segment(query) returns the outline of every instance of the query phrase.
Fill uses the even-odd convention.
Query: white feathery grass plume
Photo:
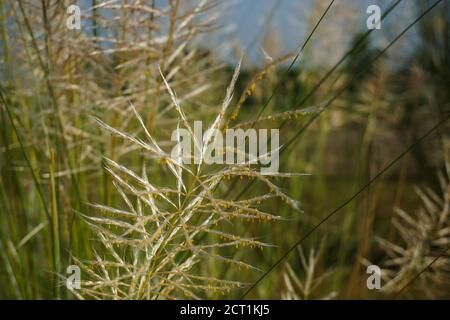
[[[88,276],[84,281],[79,295],[84,298],[143,299],[174,298],[180,297],[197,298],[231,290],[245,284],[197,273],[199,262],[205,259],[214,259],[242,269],[257,270],[254,266],[235,258],[228,257],[221,252],[228,247],[265,247],[269,246],[253,237],[245,237],[222,228],[237,219],[250,223],[265,222],[283,218],[260,209],[260,202],[278,197],[291,206],[298,209],[298,203],[289,197],[266,176],[261,175],[256,168],[249,166],[225,165],[221,168],[216,166],[206,166],[203,174],[199,175],[200,169],[192,170],[183,165],[180,152],[177,159],[171,159],[152,135],[132,103],[130,103],[134,115],[149,141],[145,141],[97,120],[103,128],[135,145],[141,152],[153,154],[156,158],[144,157],[144,164],[140,174],[114,160],[106,158],[106,170],[112,175],[114,188],[120,195],[126,208],[93,203],[92,207],[100,211],[99,215],[82,215],[107,253],[102,256],[96,255],[93,261],[77,260]],[[257,178],[266,184],[271,191],[245,200],[233,201],[221,198],[216,188],[232,176]],[[169,94],[176,108],[179,119],[175,129],[179,143],[181,126],[186,128],[194,140],[196,138],[186,116],[170,86],[161,74]],[[234,88],[239,72],[238,64],[219,111],[211,127],[219,129],[224,120],[227,109],[231,102]],[[164,171],[164,188],[149,180],[147,161],[152,161],[152,168],[158,164],[170,170]],[[273,173],[274,177],[293,177],[298,175],[286,173]],[[202,142],[206,145],[213,143],[212,137],[206,136]]]
[[[238,63],[236,67],[231,81],[227,89],[225,97],[222,104],[220,112],[210,127],[206,132],[203,142],[201,154],[200,162],[197,173],[200,173],[200,168],[205,156],[206,151],[208,150],[208,146],[211,142],[211,140],[213,133],[213,129],[219,130],[228,107],[232,101],[234,88],[238,77],[242,61],[242,58]],[[211,143],[216,143],[214,141]]]

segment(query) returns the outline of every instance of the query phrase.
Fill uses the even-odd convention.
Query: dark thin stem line
[[[443,0],[438,0],[420,15],[399,34],[381,51],[351,80],[345,85],[329,100],[327,102],[324,107],[309,120],[305,125],[301,127],[293,137],[281,148],[280,152],[287,148],[294,141],[328,108],[337,98],[351,86],[353,79],[357,78],[367,71],[370,66],[384,54],[389,50],[389,48],[393,45],[408,31],[427,14],[437,5]],[[287,120],[280,126],[283,127]]]
[[[425,272],[430,269],[432,265],[447,252],[450,247],[450,245],[449,245],[436,257],[423,269],[414,277],[403,287],[395,294],[394,299],[397,299],[407,288]]]
[[[326,74],[314,87],[307,95],[295,108],[297,109],[301,107],[307,100],[323,83],[340,65],[351,53],[358,49],[364,40],[369,36],[373,29],[371,29],[365,33],[361,39],[345,54],[341,58]],[[303,126],[295,136],[287,143],[289,144],[299,136],[318,116],[323,110],[323,108],[319,113],[314,115],[308,122],[305,126]],[[399,3],[403,0],[397,0],[393,5],[388,8],[381,18],[381,22]],[[238,195],[236,199],[241,198],[248,190],[253,184],[256,180],[253,180],[246,185],[246,186]],[[228,195],[234,187],[237,180],[235,180],[232,185],[229,189],[226,195]],[[333,98],[333,100],[336,98],[346,90],[348,85]],[[289,120],[286,120],[281,124],[280,129],[281,129],[287,124]],[[253,127],[256,122],[259,118],[262,113],[261,111],[254,121]],[[288,147],[285,144],[280,151],[281,152]],[[273,93],[269,100],[263,107],[264,109],[269,102],[273,95]],[[326,107],[332,102],[330,99],[325,107]],[[376,60],[375,59],[367,65],[369,66]],[[277,83],[277,87],[275,89],[276,91],[280,83]],[[312,36],[312,35],[314,31],[309,35]],[[322,17],[325,15],[323,13]],[[365,71],[366,69],[362,70]]]
[[[256,122],[260,117],[265,110],[267,106],[270,102],[281,85],[283,80],[285,79],[289,72],[295,64],[302,53],[304,49],[321,23],[324,18],[333,4],[335,0],[332,0],[329,4],[328,6],[322,14],[320,18],[317,22],[312,30],[298,51],[295,57],[289,66],[283,74],[281,78],[277,83],[269,98],[263,106],[260,111],[256,117],[252,127],[256,124]],[[402,0],[397,0],[400,1]]]
[[[331,212],[308,232],[301,238],[282,255],[256,282],[242,295],[241,299],[245,298],[245,296],[249,293],[275,268],[299,245],[306,239],[317,229],[339,211],[346,206],[362,193],[369,186],[382,175],[394,165],[404,156],[412,150],[416,146],[427,137],[435,131],[448,120],[450,116],[448,116],[436,124],[432,128],[413,143],[386,166],[365,184],[354,194],[338,207]]]
[[[360,46],[368,37],[375,29],[370,29],[363,35],[351,49],[344,54],[338,62],[336,62],[334,66],[323,76],[303,99],[302,99],[297,108],[301,107],[329,77],[345,60],[349,56],[359,48]],[[382,16],[380,20],[381,22],[399,3],[403,0],[397,0],[392,6],[388,8]]]
[[[355,194],[325,217],[324,219],[315,226],[299,240],[287,251],[282,255],[280,259],[267,270],[243,295],[241,298],[242,299],[249,293],[277,266],[300,244],[325,222],[329,219],[336,213],[347,205],[357,197],[379,177],[423,140],[449,119],[449,115],[445,119],[437,123],[433,128],[423,135],[392,161],[383,169],[371,179],[359,190]],[[413,26],[443,0],[438,0],[426,10],[409,25],[389,43],[387,47],[380,52],[368,65],[369,66],[383,54]],[[296,133],[282,149],[281,152],[287,148],[314,120],[318,118],[323,111],[339,96],[348,88],[351,82],[350,82],[342,88],[327,104],[321,111],[314,115],[312,119]],[[357,76],[357,77],[367,70],[367,66]]]
[[[283,74],[281,78],[277,83],[276,86],[269,97],[256,117],[252,126],[252,129],[260,117],[264,111],[267,106],[270,102],[281,85],[282,81],[286,77],[297,61],[303,51],[322,21],[325,16],[331,7],[335,0],[332,0],[315,25],[304,42],[301,46],[293,60],[286,71]],[[249,188],[253,184],[254,180],[249,183],[246,186],[239,194],[235,200],[238,200]],[[225,198],[233,190],[238,180],[235,179],[225,195]],[[399,0],[397,1],[403,1]]]

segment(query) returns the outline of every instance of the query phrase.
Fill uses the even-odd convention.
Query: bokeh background
[[[78,261],[116,256],[101,245],[86,216],[99,216],[92,203],[123,209],[125,205],[108,169],[107,157],[140,174],[144,165],[153,184],[169,187],[167,167],[163,171],[147,158],[143,150],[100,127],[94,118],[131,135],[145,135],[128,106],[132,101],[148,129],[166,151],[171,149],[170,135],[179,121],[161,77],[159,67],[176,93],[189,121],[202,120],[209,124],[218,112],[237,62],[243,60],[230,108],[240,110],[232,125],[244,124],[258,116],[257,128],[281,128],[280,143],[290,145],[280,156],[280,171],[309,175],[276,180],[283,193],[300,202],[302,211],[293,210],[282,198],[270,199],[256,207],[284,218],[280,221],[261,223],[244,220],[226,222],[223,227],[242,237],[253,237],[271,245],[262,250],[249,247],[213,247],[213,252],[231,259],[242,260],[257,268],[249,270],[211,258],[202,259],[188,272],[243,283],[220,291],[197,286],[192,289],[198,298],[239,298],[250,288],[246,298],[282,299],[450,298],[450,259],[447,249],[450,242],[449,126],[450,32],[450,2],[442,1],[338,0],[332,1],[270,0],[193,1],[187,0],[60,1],[0,0],[1,53],[0,238],[0,299],[70,299],[80,297],[65,288],[65,269]],[[266,185],[233,178],[219,185],[213,194],[228,201],[238,201],[269,192]],[[119,285],[85,271],[81,275],[103,283],[90,298],[124,298],[114,288]],[[382,290],[368,290],[366,267],[373,263],[382,269]],[[66,28],[67,7],[73,3],[81,6],[81,31]],[[371,31],[366,26],[368,5],[379,4],[383,18],[380,29]],[[309,235],[309,231],[360,190],[360,194]],[[214,234],[192,238],[196,245],[221,242]],[[381,176],[376,175],[411,145],[415,145]],[[307,238],[280,262],[280,258],[305,234]],[[115,252],[125,260],[130,257],[129,247]],[[181,290],[165,298],[193,297]],[[416,142],[439,122],[439,127],[422,141]],[[409,281],[433,262],[431,268],[413,282]],[[149,234],[157,234],[153,226],[147,226]],[[113,275],[117,266],[106,266]],[[300,46],[305,48],[296,60]],[[374,177],[369,187],[361,188]],[[263,275],[255,287],[249,287]]]

